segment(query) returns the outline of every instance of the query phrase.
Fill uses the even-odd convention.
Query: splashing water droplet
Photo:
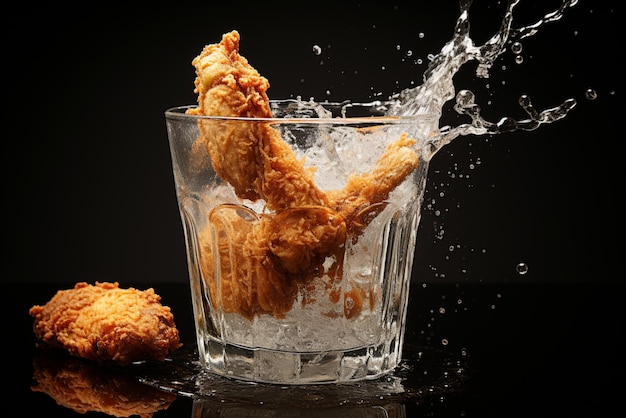
[[[515,58],[515,63],[518,64],[522,64],[524,60],[523,56],[521,55],[517,55]]]
[[[597,97],[597,92],[593,89],[587,89],[585,93],[585,97],[590,100],[595,100]]]
[[[320,55],[322,51],[321,47],[318,45],[314,45],[313,48],[313,53],[316,55]]]
[[[462,90],[457,93],[456,100],[457,104],[463,108],[468,107],[474,104],[475,97],[473,93],[471,91],[467,90]]]
[[[477,61],[476,74],[478,78],[488,80],[493,66],[509,44],[517,57],[518,64],[521,58],[522,40],[533,36],[546,24],[559,21],[567,9],[575,5],[578,0],[562,0],[560,7],[546,14],[534,23],[519,27],[513,25],[513,13],[518,1],[507,2],[504,15],[499,30],[482,45],[476,44],[470,36],[470,26],[469,11],[472,1],[461,1],[461,14],[457,19],[453,37],[441,50],[438,54],[428,54],[428,67],[423,77],[423,84],[415,88],[407,89],[393,95],[387,114],[396,116],[432,113],[441,117],[443,105],[457,95],[452,78],[464,65],[471,61]],[[464,92],[458,97],[454,110],[471,118],[471,123],[462,123],[456,126],[446,125],[437,129],[439,133],[437,141],[431,144],[430,148],[434,153],[458,136],[473,135],[488,135],[521,130],[529,131],[564,118],[576,104],[575,99],[567,99],[557,106],[543,110],[536,110],[530,105],[525,109],[531,118],[519,120],[504,115],[498,122],[485,120],[480,113],[480,105],[473,102],[473,95]],[[506,66],[502,65],[501,70],[506,72]],[[506,80],[499,82],[504,85]]]
[[[519,275],[525,275],[528,271],[529,269],[527,264],[523,262],[517,263],[516,270]]]

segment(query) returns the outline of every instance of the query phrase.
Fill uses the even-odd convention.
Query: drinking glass
[[[211,117],[186,114],[191,105],[168,109],[165,113],[177,199],[184,233],[199,358],[203,368],[220,375],[256,382],[284,384],[320,384],[375,379],[393,370],[401,360],[414,250],[432,143],[436,140],[437,119],[430,116],[385,117],[383,103],[319,103],[285,100],[271,102],[273,118]]]

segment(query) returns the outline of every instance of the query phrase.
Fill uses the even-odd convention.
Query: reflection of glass
[[[82,414],[89,412],[98,412],[117,417],[141,416],[147,417],[161,410],[166,410],[176,398],[176,394],[162,391],[154,387],[142,384],[133,376],[123,369],[104,366],[69,355],[65,352],[52,349],[41,349],[33,360],[34,373],[32,378],[37,382],[31,387],[32,391],[45,393],[53,399],[60,405]]]
[[[424,117],[303,117],[302,109],[288,110],[301,102],[273,103],[275,115],[286,113],[291,118],[266,120],[201,117],[186,115],[184,106],[165,112],[178,200],[185,233],[200,360],[205,367],[219,374],[253,381],[294,384],[337,382],[375,378],[394,369],[401,359],[409,281],[427,168],[427,148],[432,120]],[[266,158],[261,168],[257,163],[280,147],[280,158]],[[224,150],[237,147],[240,157],[224,156]],[[358,115],[358,105],[351,105],[348,110]],[[372,106],[362,105],[365,110],[372,111]]]
[[[392,372],[380,378],[339,384],[284,385],[250,382],[243,383],[239,380],[227,378],[215,373],[209,373],[199,362],[196,347],[185,346],[173,353],[171,362],[139,368],[135,372],[141,382],[180,396],[192,398],[196,402],[194,418],[199,418],[203,410],[205,418],[216,412],[233,415],[238,411],[252,417],[314,416],[315,411],[323,411],[331,416],[350,416],[387,410],[402,413],[406,410],[407,416],[462,416],[468,401],[464,388],[471,370],[464,356],[452,355],[443,351],[417,347],[407,343],[403,350],[407,358]]]
[[[193,412],[192,416],[198,418],[220,418],[273,417],[325,418],[387,418],[391,417],[400,418],[406,418],[405,406],[394,403],[370,406],[334,407],[313,408],[309,409],[282,407],[262,407],[249,405],[221,403],[208,399],[201,399],[194,400],[193,406]]]

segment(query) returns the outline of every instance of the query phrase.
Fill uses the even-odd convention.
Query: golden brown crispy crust
[[[388,196],[418,166],[418,157],[413,147],[415,141],[404,134],[387,148],[371,172],[352,175],[343,190],[322,192],[313,181],[313,169],[307,169],[289,145],[269,123],[261,121],[239,122],[223,121],[219,123],[199,119],[200,141],[206,145],[212,165],[219,176],[232,185],[239,199],[264,200],[268,211],[257,222],[251,222],[238,216],[235,210],[219,208],[211,212],[209,226],[200,233],[201,267],[209,288],[212,303],[227,312],[235,312],[249,318],[266,313],[281,317],[292,308],[300,288],[310,288],[314,279],[322,279],[332,301],[337,302],[341,299],[336,282],[341,279],[346,239],[350,237],[354,242],[371,220],[383,210]],[[261,118],[273,117],[266,92],[270,83],[239,54],[239,35],[236,30],[223,35],[220,43],[206,46],[192,62],[196,69],[195,91],[198,95],[198,106],[188,111],[191,115]],[[345,317],[353,317],[361,311],[365,293],[355,285],[343,295],[351,302],[344,310]],[[216,256],[219,261],[217,269],[214,260]]]
[[[118,283],[96,282],[94,286],[81,281],[72,289],[60,290],[44,305],[34,305],[28,312],[34,319],[34,332],[37,338],[50,345],[67,350],[72,355],[99,362],[113,362],[120,365],[126,365],[132,362],[149,360],[162,361],[172,352],[181,346],[179,335],[170,308],[160,303],[160,296],[156,294],[152,288],[143,291],[132,288],[124,289],[120,288]]]
[[[252,122],[244,124],[225,121],[218,124],[213,122],[199,124],[202,133],[201,140],[207,145],[213,167],[220,176],[232,185],[239,197],[253,200],[264,199],[269,209],[278,210],[305,204],[318,205],[326,203],[324,194],[314,184],[312,171],[306,170],[289,145],[283,141],[279,133],[267,123]],[[198,108],[189,109],[188,114],[233,117],[266,118],[272,117],[267,91],[270,83],[257,72],[239,52],[239,35],[236,30],[224,35],[220,43],[206,46],[192,62],[196,69],[195,91],[198,95]]]

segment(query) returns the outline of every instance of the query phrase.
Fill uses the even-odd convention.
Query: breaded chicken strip
[[[96,282],[94,286],[81,281],[72,289],[60,290],[43,306],[32,306],[28,313],[34,318],[34,332],[37,338],[49,345],[68,350],[71,355],[99,362],[113,362],[120,365],[127,365],[132,362],[148,360],[163,361],[171,353],[181,346],[179,335],[170,308],[161,304],[160,297],[151,289],[141,291],[133,288],[121,289],[118,283]]]
[[[266,313],[280,318],[291,309],[298,294],[299,288],[315,277],[321,277],[324,272],[320,267],[327,257],[334,257],[337,262],[342,258],[346,234],[344,221],[330,209],[320,206],[303,206],[281,211],[276,216],[266,215],[255,222],[241,215],[236,207],[225,206],[214,209],[210,215],[210,226],[200,234],[200,264],[209,289],[212,303],[227,312],[238,313],[249,319],[259,314]],[[216,267],[215,258],[220,262]]]
[[[390,193],[418,167],[418,156],[412,148],[416,141],[404,133],[398,140],[388,145],[371,172],[362,174],[354,174],[348,177],[347,183],[342,190],[327,192],[330,205],[345,221],[348,226],[348,234],[353,240],[357,238],[370,221],[386,207],[384,203],[388,198]]]
[[[259,120],[246,122],[225,120],[218,122],[199,119],[200,141],[206,144],[212,165],[219,176],[232,185],[238,198],[254,200],[263,199],[268,210],[254,223],[240,217],[235,210],[220,208],[212,212],[209,227],[200,233],[201,267],[207,280],[212,302],[227,312],[237,312],[248,318],[265,313],[280,317],[291,309],[300,289],[308,287],[313,279],[326,277],[325,287],[332,290],[341,278],[346,238],[355,241],[372,219],[382,211],[389,194],[417,167],[418,157],[413,147],[415,141],[404,134],[394,143],[388,146],[371,173],[352,175],[343,190],[323,192],[313,181],[314,168],[306,168],[289,145],[267,121]],[[198,107],[188,110],[190,115],[259,118],[272,118],[267,91],[270,83],[239,54],[239,35],[237,31],[224,34],[220,43],[208,45],[192,62],[196,69],[195,91],[198,95]],[[358,314],[362,297],[355,295],[346,317]]]
[[[303,161],[298,160],[293,150],[282,139],[279,132],[265,122],[251,122],[244,125],[240,122],[206,123],[199,123],[202,135],[202,140],[206,142],[214,169],[221,177],[232,185],[239,197],[253,200],[264,199],[269,209],[280,210],[294,206],[326,204],[325,195],[318,189],[313,180],[313,172],[304,168]],[[208,45],[192,62],[196,69],[195,91],[198,95],[198,108],[189,109],[188,114],[232,117],[271,118],[272,114],[266,92],[270,83],[257,72],[239,52],[239,32],[233,31],[224,35],[220,43]]]

